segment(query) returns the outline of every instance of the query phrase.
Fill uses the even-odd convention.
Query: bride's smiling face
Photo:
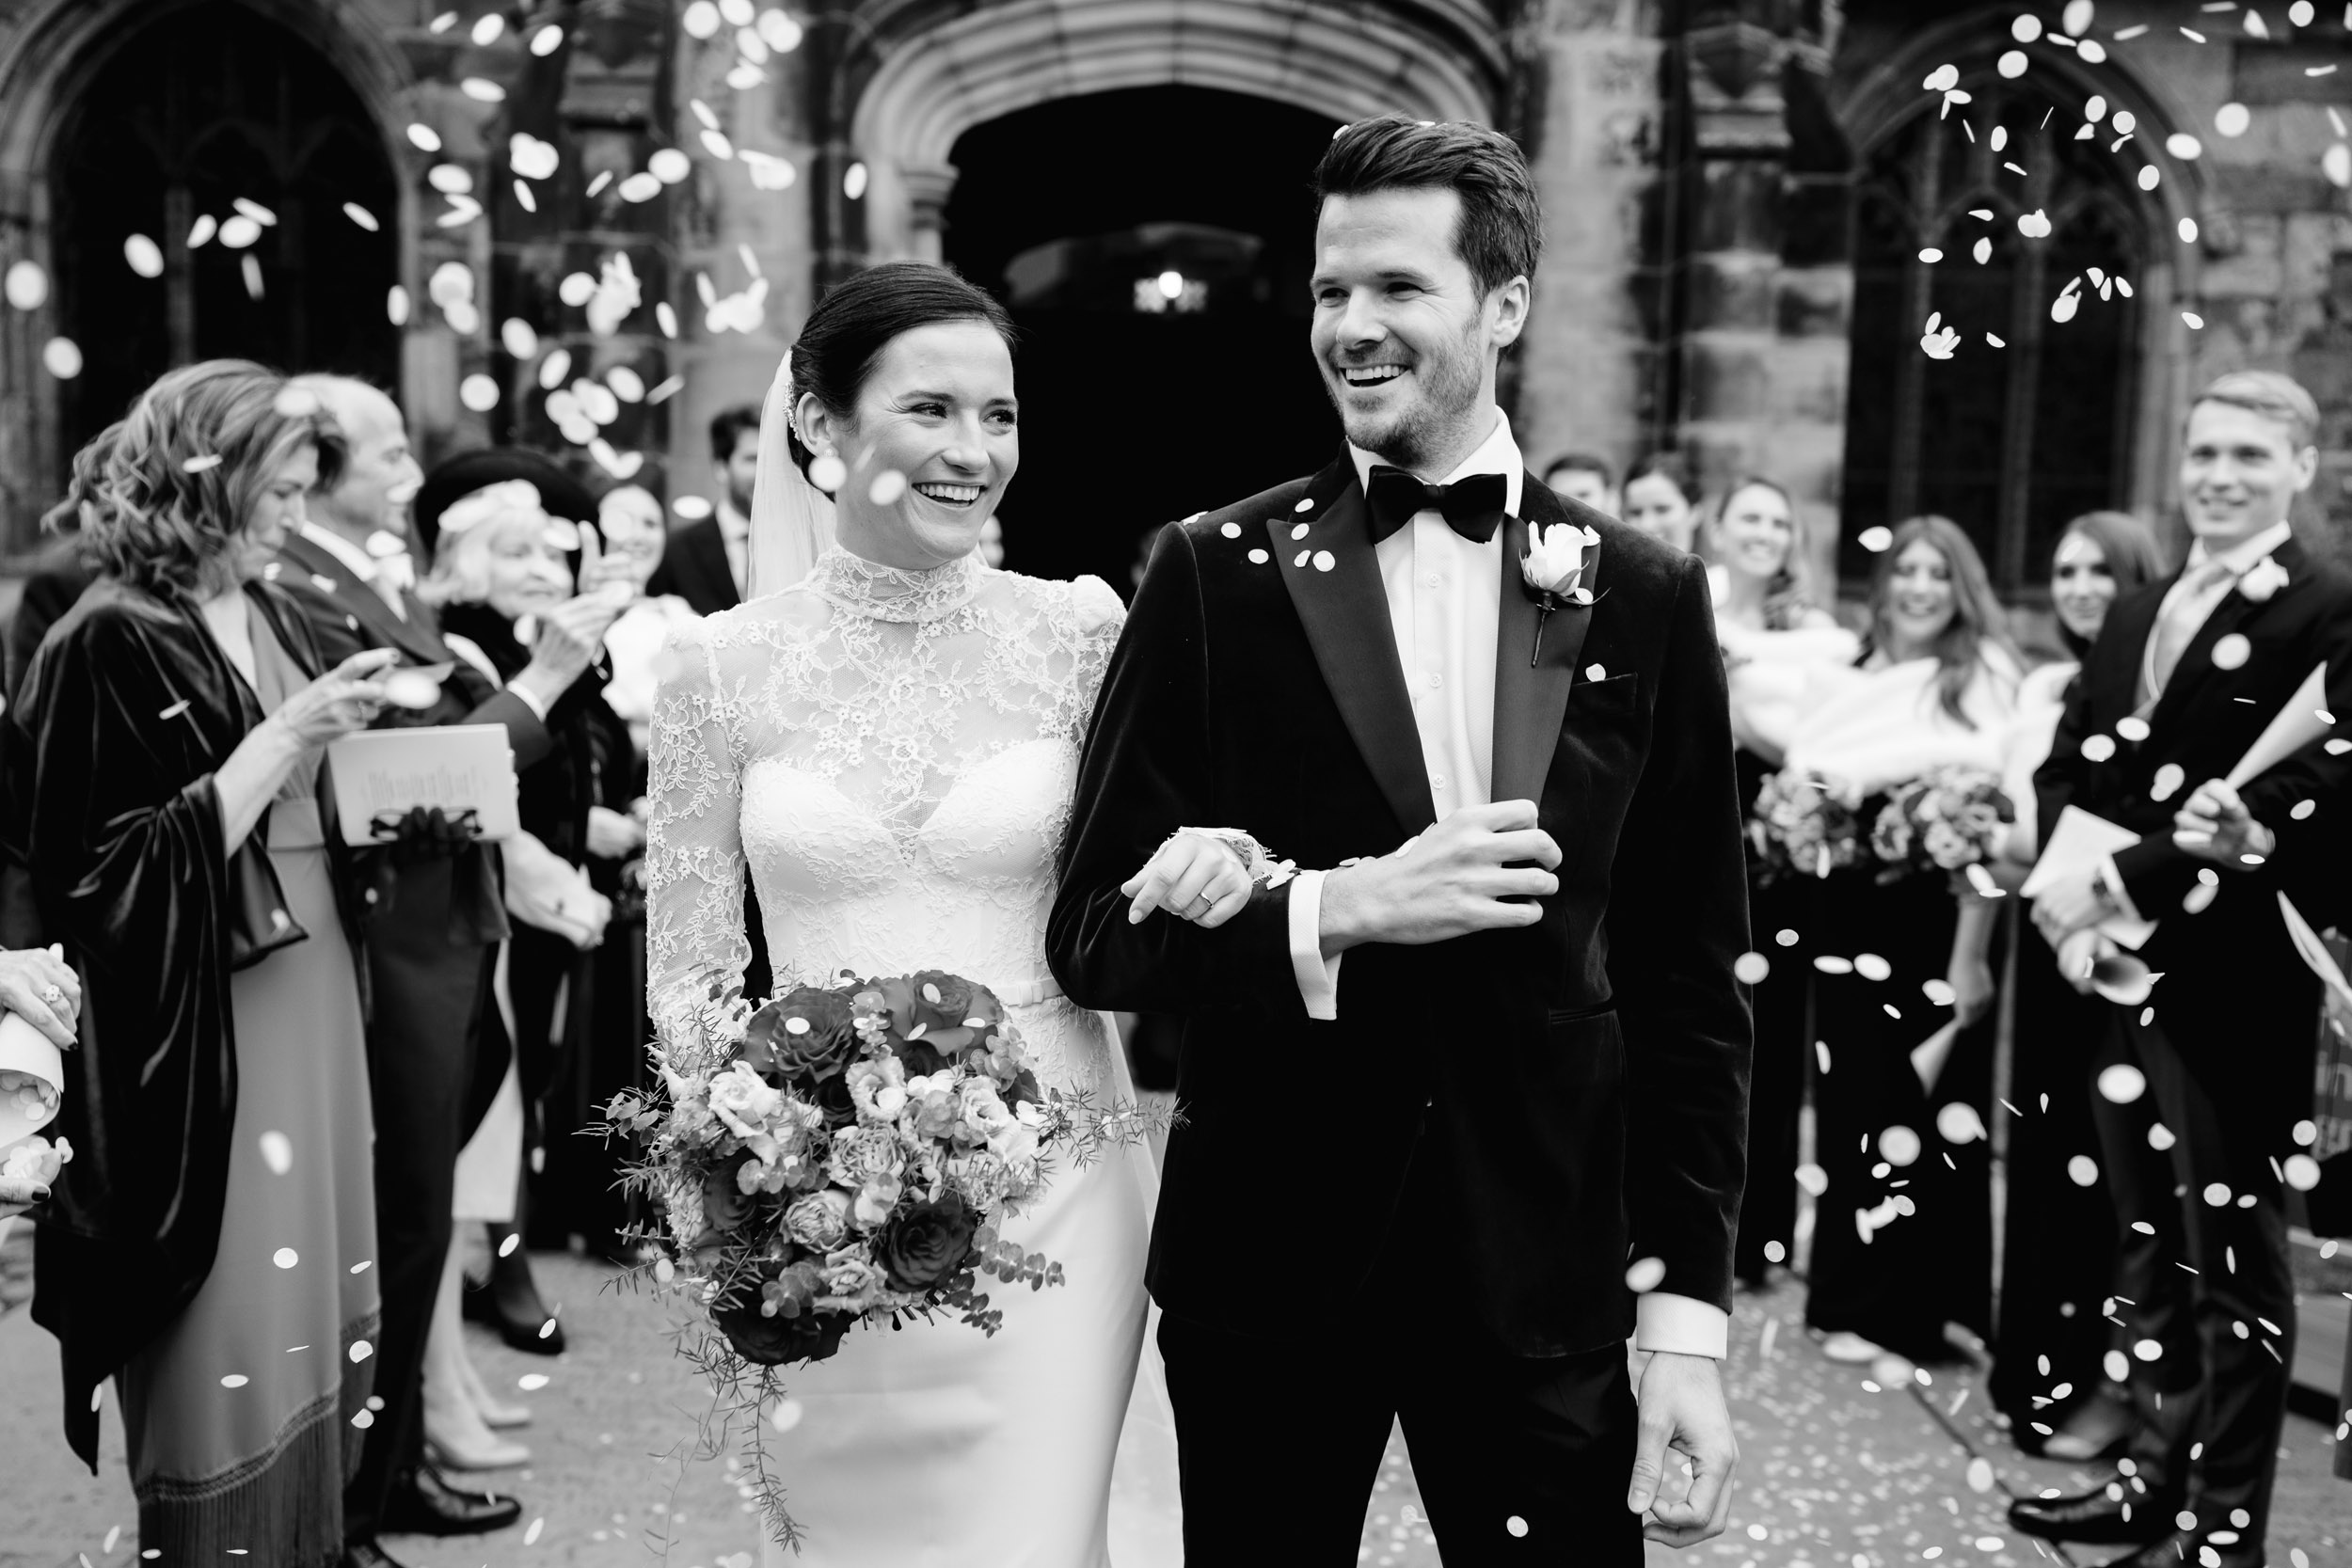
[[[985,320],[930,323],[890,340],[866,377],[848,419],[808,395],[802,400],[797,418],[803,440],[817,454],[837,456],[848,474],[834,495],[840,543],[852,553],[885,565],[914,571],[941,566],[972,552],[1019,464],[1018,409],[1010,351],[1004,340]]]

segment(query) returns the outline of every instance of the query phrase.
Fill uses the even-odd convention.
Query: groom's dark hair
[[[810,393],[836,416],[851,414],[864,385],[892,340],[925,325],[956,321],[980,321],[997,331],[1009,351],[1018,345],[1011,315],[995,298],[946,266],[918,261],[898,261],[864,269],[831,288],[809,313],[790,355],[792,405]],[[788,443],[795,462],[806,474],[812,456],[794,427]]]
[[[1343,127],[1323,156],[1312,182],[1318,209],[1327,198],[1357,196],[1391,188],[1451,189],[1460,198],[1461,210],[1454,238],[1454,248],[1468,265],[1482,297],[1518,276],[1533,278],[1543,248],[1543,226],[1538,198],[1522,150],[1511,138],[1487,127],[1466,121],[1429,122],[1393,114]]]

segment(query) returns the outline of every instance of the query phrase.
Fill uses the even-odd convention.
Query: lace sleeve
[[[731,703],[723,688],[712,629],[706,625],[674,632],[664,657],[652,716],[646,855],[648,1011],[665,1049],[696,1022],[697,1010],[718,993],[739,985],[750,956],[743,917],[745,862],[739,832],[740,766]]]
[[[1086,574],[1072,581],[1070,605],[1077,634],[1075,663],[1071,685],[1067,732],[1073,740],[1084,739],[1109,661],[1124,626],[1126,608],[1109,585],[1099,577]]]

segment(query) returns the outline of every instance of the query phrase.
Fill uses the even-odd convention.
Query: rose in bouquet
[[[1004,1317],[979,1286],[983,1275],[1037,1289],[1062,1282],[1062,1266],[1005,1238],[1002,1226],[1043,1193],[1058,1158],[1083,1164],[1105,1148],[1140,1139],[1155,1119],[1131,1105],[1105,1106],[1042,1087],[1001,1004],[986,988],[951,974],[929,972],[798,988],[756,1009],[732,992],[711,998],[688,1018],[666,1020],[656,1052],[660,1085],[614,1098],[604,1131],[632,1137],[643,1151],[628,1179],[660,1206],[664,1225],[633,1237],[656,1256],[648,1270],[659,1288],[683,1291],[698,1315],[684,1349],[723,1391],[723,1404],[751,1416],[753,1473],[779,1539],[795,1533],[757,1447],[758,1414],[782,1393],[772,1369],[833,1356],[851,1328],[946,1313],[993,1335]]]
[[[1765,779],[1751,815],[1749,832],[1768,878],[1786,876],[1821,877],[1859,863],[1862,857],[1857,795],[1839,781],[1788,769]]]
[[[1894,876],[1917,871],[1936,871],[1958,876],[1994,857],[2015,818],[2015,809],[1996,775],[1984,769],[1955,766],[1938,768],[1892,791],[1872,826],[1871,850]]]

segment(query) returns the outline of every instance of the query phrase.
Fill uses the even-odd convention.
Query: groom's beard
[[[1351,415],[1345,404],[1346,384],[1336,367],[1327,361],[1322,365],[1327,386],[1350,443],[1407,472],[1418,472],[1451,446],[1455,433],[1476,404],[1483,380],[1483,366],[1477,345],[1478,325],[1474,320],[1460,339],[1419,356],[1410,372],[1419,385],[1421,396],[1406,406],[1384,416]]]

